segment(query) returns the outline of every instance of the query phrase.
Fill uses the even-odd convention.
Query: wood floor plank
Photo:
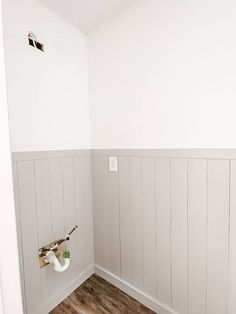
[[[96,275],[93,275],[77,289],[67,298],[54,309],[50,314],[111,314],[130,314],[134,313],[141,314],[154,314],[154,312],[147,308],[143,305],[120,290],[105,280]]]

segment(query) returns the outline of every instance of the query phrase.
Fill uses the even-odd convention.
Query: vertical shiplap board
[[[80,271],[92,264],[92,249],[93,251],[92,242],[93,242],[92,217],[91,189],[90,157],[88,156],[82,156],[79,158],[74,158],[74,169],[75,191],[75,211],[76,223],[79,227],[78,231],[73,235],[76,237],[78,254],[77,253],[78,263],[78,268]]]
[[[170,178],[170,159],[157,159],[156,162],[156,230],[157,260],[157,299],[164,304],[171,307],[172,302],[171,293],[171,225],[170,208],[171,204],[170,199],[170,189],[171,185]]]
[[[65,222],[66,234],[75,226],[75,212],[74,189],[74,164],[72,158],[66,158],[62,160],[63,178],[63,186],[64,206]],[[65,274],[70,280],[74,276],[74,272],[77,267],[77,262],[76,255],[78,254],[76,242],[76,238],[73,234],[70,238],[70,242],[66,243],[67,249],[69,249],[71,253],[71,262],[70,267]]]
[[[144,281],[144,291],[149,295],[155,298],[156,296],[156,228],[155,195],[155,158],[142,158],[142,201],[143,223],[143,263],[144,275],[143,273]]]
[[[206,310],[206,246],[207,200],[207,160],[189,160],[188,162],[188,314],[205,314]]]
[[[92,189],[92,182],[91,161],[91,156],[86,156],[85,159],[85,167],[86,171],[85,173],[86,191],[84,192],[85,196],[86,217],[86,225],[87,227],[85,237],[89,238],[88,239],[87,246],[86,245],[87,255],[87,261],[86,268],[90,265],[94,264],[94,245],[93,241],[94,237],[93,226],[93,210]]]
[[[53,239],[58,239],[63,236],[66,232],[64,222],[64,218],[63,197],[63,189],[62,168],[62,163],[60,159],[51,159],[50,161],[49,159],[50,179],[50,183],[51,205],[52,216],[53,226]]]
[[[103,187],[102,199],[102,233],[103,253],[103,260],[105,269],[109,271],[111,271],[111,263],[110,242],[110,238],[109,238],[111,230],[110,229],[110,220],[109,199],[109,194],[108,181],[109,183],[108,174],[108,160],[106,156],[103,161],[102,168],[103,166],[103,176],[100,177],[100,183]]]
[[[131,227],[132,223],[131,220],[130,197],[130,178],[129,157],[119,157],[119,188],[120,210],[120,233],[121,255],[121,278],[129,283],[133,282],[131,276],[132,272],[132,258],[131,251],[132,253],[131,238]]]
[[[208,236],[207,251],[207,314],[223,314],[227,313],[227,302],[228,280],[228,245],[229,229],[228,231],[229,223],[229,162],[222,160],[209,160],[208,165],[208,227],[207,238]]]
[[[120,227],[119,222],[119,189],[118,172],[109,172],[108,177],[109,201],[108,205],[109,215],[109,225],[110,253],[110,271],[117,276],[120,277],[120,235],[119,231]]]
[[[39,242],[38,241],[38,234],[37,215],[35,189],[34,164],[32,161],[23,161],[18,163],[18,178],[19,188],[20,210],[21,217],[22,237],[22,244],[24,260],[24,265],[25,287],[27,303],[27,310],[29,314],[37,307],[41,300],[41,286],[40,271],[38,257]]]
[[[71,158],[66,158],[62,160],[63,174],[63,185],[64,205],[65,223],[65,227],[68,232],[74,227],[75,223],[75,218],[74,197],[74,166],[73,159]],[[71,237],[71,240],[75,239],[75,237]]]
[[[62,163],[62,159],[49,159],[50,179],[50,183],[51,205],[51,209],[53,225],[52,224],[53,230],[53,239],[58,239],[65,235],[67,231],[65,227],[65,218],[63,202],[63,186]],[[64,278],[65,274],[55,273],[55,286],[62,286],[64,283]]]
[[[86,182],[85,180],[86,170],[83,158],[74,158],[74,172],[75,194],[75,217],[76,223],[79,228],[74,235],[76,238],[78,244],[77,247],[78,266],[78,270],[81,271],[85,268],[86,252],[86,234],[85,236],[86,228],[86,202],[84,193],[86,189]]]
[[[229,287],[228,310],[228,314],[235,314],[236,312],[236,161],[234,160],[235,161],[231,161],[231,184],[230,189],[231,187],[230,194],[231,198],[230,203],[230,248],[229,271]]]
[[[18,239],[19,257],[20,267],[21,281],[21,285],[23,300],[23,304],[24,312],[26,312],[25,293],[24,274],[23,260],[22,243],[22,232],[21,227],[20,210],[19,191],[18,175],[17,164],[16,162],[13,162],[12,168],[13,172],[13,181],[14,189],[15,209],[16,213],[17,233]]]
[[[95,233],[94,237],[95,245],[95,262],[100,266],[106,269],[109,269],[110,263],[110,254],[108,232],[109,223],[108,210],[107,212],[108,202],[108,164],[107,157],[103,156],[93,156],[93,192],[94,200],[93,198],[94,210],[94,219]]]
[[[94,256],[95,264],[102,266],[102,223],[101,219],[102,211],[102,205],[101,194],[100,189],[102,188],[100,184],[99,183],[101,173],[102,175],[102,170],[100,166],[101,161],[101,157],[93,156],[92,159],[92,169],[93,179],[92,183],[93,191],[93,207],[94,225]]]
[[[52,219],[51,210],[50,189],[50,185],[49,164],[48,160],[37,160],[34,162],[35,170],[35,177],[36,197],[37,213],[38,225],[38,229],[39,247],[42,247],[53,241],[52,228]],[[45,267],[40,270],[41,276],[42,290],[42,294],[44,298],[53,293],[54,287],[54,274],[51,266],[49,267]]]
[[[40,247],[52,242],[53,238],[52,233],[52,220],[51,211],[50,188],[49,164],[48,160],[35,160],[35,176],[36,198],[38,221],[39,243]]]
[[[172,306],[175,311],[182,314],[187,314],[187,161],[184,159],[172,159],[171,162],[171,236],[172,258]]]
[[[130,157],[130,198],[131,220],[131,236],[132,240],[131,244],[132,248],[132,285],[139,289],[139,290],[143,290],[143,227],[142,223],[143,219],[142,208],[142,191],[141,162],[141,158],[134,157]]]

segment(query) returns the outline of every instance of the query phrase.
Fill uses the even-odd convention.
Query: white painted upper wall
[[[88,71],[87,40],[86,35],[74,27],[44,6],[35,0],[3,0],[3,8],[6,64],[8,97],[10,121],[12,151],[30,151],[76,149],[90,148],[89,104],[88,97]],[[45,45],[45,52],[43,53],[29,46],[27,36],[29,31],[34,32],[40,42]]]
[[[234,1],[228,0],[181,1],[167,0],[141,0],[89,35],[90,67],[90,87],[92,148],[155,148],[178,147],[235,147],[235,137],[236,95],[235,91],[236,45],[233,39],[236,27],[235,13],[236,5]],[[90,142],[87,55],[87,36],[35,0],[3,0],[7,80],[12,146],[12,151],[33,151],[90,148]],[[45,45],[45,54],[28,46],[27,33],[32,30]]]
[[[98,29],[89,36],[90,68],[90,81],[92,144],[94,148],[153,148],[176,147],[236,147],[236,91],[236,82],[235,78],[236,68],[236,44],[235,40],[236,22],[235,16],[236,10],[236,2],[231,0],[201,0],[197,1],[173,0],[141,0],[131,7]]]

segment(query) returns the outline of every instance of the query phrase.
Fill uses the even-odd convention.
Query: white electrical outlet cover
[[[117,172],[118,170],[118,160],[117,156],[109,156],[109,171],[112,172]]]

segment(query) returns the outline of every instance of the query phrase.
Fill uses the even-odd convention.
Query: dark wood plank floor
[[[52,311],[51,310],[50,314],[61,314],[65,313],[70,314],[114,314],[131,314],[135,313],[140,314],[154,314],[154,312],[144,306],[126,294],[103,279],[96,275],[93,275],[67,298]]]

